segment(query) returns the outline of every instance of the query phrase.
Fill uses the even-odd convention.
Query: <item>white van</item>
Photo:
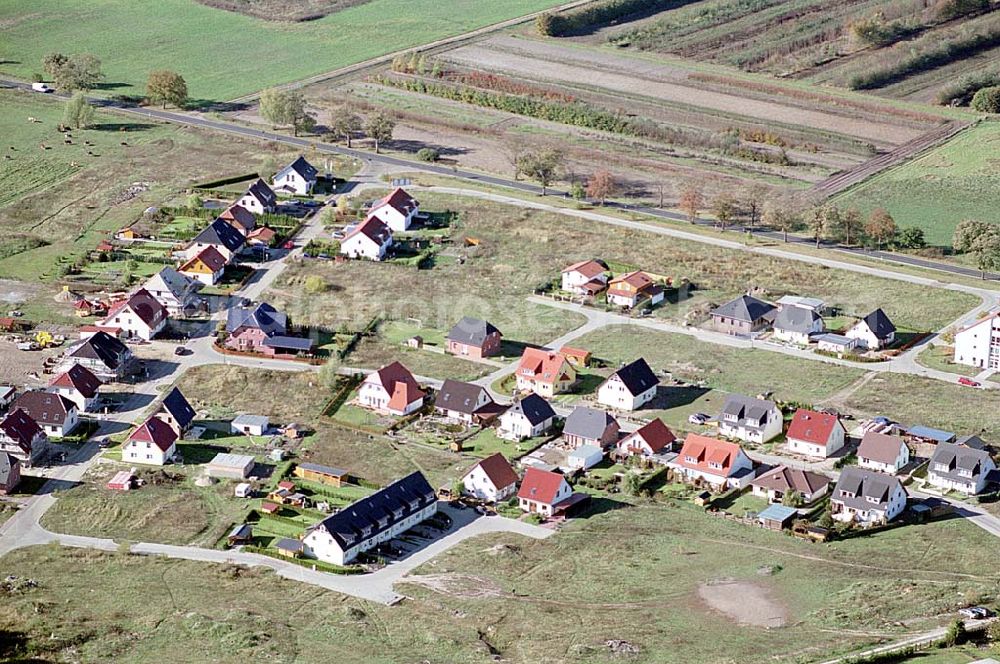
[[[32,90],[39,92],[45,93],[49,93],[54,91],[52,87],[51,87],[45,83],[35,82],[37,83],[32,83]]]

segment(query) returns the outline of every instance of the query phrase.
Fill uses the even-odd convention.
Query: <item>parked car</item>
[[[980,606],[975,606],[971,607],[967,607],[959,610],[960,615],[969,619],[984,619],[990,616],[990,611],[984,607]]]
[[[704,413],[693,413],[688,418],[688,422],[692,424],[701,425],[705,424],[710,420],[710,416]]]
[[[285,250],[289,250],[293,249],[295,245],[293,240],[287,240],[282,246]]]
[[[966,377],[961,377],[957,380],[959,384],[971,387],[981,387],[981,383],[970,378]]]
[[[32,90],[38,92],[47,93],[54,92],[54,89],[48,85],[40,82],[35,82],[37,83],[32,83]]]
[[[191,354],[192,352],[191,350],[182,345],[179,345],[174,348],[174,354],[178,356],[182,356]]]

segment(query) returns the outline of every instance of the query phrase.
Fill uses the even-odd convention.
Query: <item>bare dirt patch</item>
[[[772,591],[767,587],[754,583],[729,579],[721,579],[713,582],[701,584],[698,589],[699,596],[710,608],[723,614],[739,624],[770,628],[781,627],[786,624],[788,617],[788,609],[773,597]]]
[[[454,597],[475,598],[493,598],[509,596],[493,581],[483,577],[465,574],[449,574],[406,576],[405,581],[428,588],[437,592]]]

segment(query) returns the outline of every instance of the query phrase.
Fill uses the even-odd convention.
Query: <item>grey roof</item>
[[[452,327],[447,336],[447,339],[453,341],[474,346],[482,346],[490,335],[500,331],[494,326],[486,321],[469,317],[463,317],[457,324]]]
[[[862,510],[870,510],[875,509],[884,511],[896,487],[903,488],[897,477],[851,466],[843,469],[833,492],[832,499],[842,503],[851,508]],[[868,498],[874,498],[876,502],[871,502]],[[842,495],[845,491],[849,495]]]
[[[247,539],[251,538],[253,533],[251,525],[246,523],[235,525],[228,535],[228,539]]]
[[[551,405],[542,397],[534,393],[531,393],[515,403],[508,409],[507,413],[523,415],[533,427],[549,419],[554,418],[556,414]]]
[[[246,414],[242,414],[233,418],[232,423],[239,425],[247,425],[252,426],[267,427],[269,423],[269,419],[267,416]]]
[[[276,179],[287,170],[293,170],[297,173],[304,179],[308,181],[312,181],[316,180],[318,170],[314,167],[300,155],[297,159],[280,171],[275,177]]]
[[[625,386],[633,396],[641,394],[645,392],[659,384],[659,380],[643,358],[640,358],[620,368],[612,375],[617,375],[621,380]]]
[[[993,468],[987,466],[992,460],[990,456],[986,451],[949,443],[938,443],[929,463],[929,471],[936,475],[962,481],[975,480],[985,471]],[[958,473],[959,469],[972,472],[972,477],[963,476]],[[938,470],[937,465],[943,465],[948,467],[944,470]]]
[[[267,337],[284,336],[287,328],[287,316],[267,303],[261,303],[252,308],[234,307],[228,310],[226,329],[230,334],[242,327],[259,328]]]
[[[415,472],[392,483],[376,492],[345,507],[338,512],[326,518],[314,527],[328,532],[340,546],[342,550],[346,550],[389,529],[392,525],[401,521],[435,503],[437,499],[435,492],[421,472]]]
[[[148,291],[153,286],[162,283],[164,287],[176,297],[181,298],[186,292],[199,289],[204,285],[199,281],[181,273],[172,267],[166,266],[146,281],[143,287]],[[152,290],[159,290],[157,287]]]
[[[774,329],[785,330],[793,332],[808,333],[812,331],[814,322],[821,319],[821,316],[814,310],[802,307],[789,305],[783,307],[778,311],[773,324]]]
[[[223,246],[232,253],[238,251],[245,241],[244,236],[237,231],[232,225],[221,219],[215,219],[212,223],[200,232],[192,241],[191,243]]]
[[[435,401],[436,407],[471,415],[477,410],[477,405],[480,395],[485,391],[484,387],[470,383],[448,379],[442,385]],[[493,402],[487,393],[487,403]]]
[[[863,321],[875,335],[878,339],[884,339],[896,331],[896,328],[881,308],[877,308],[864,317]]]
[[[318,464],[308,463],[299,463],[297,466],[306,470],[321,474],[324,474],[336,477],[343,477],[350,473],[346,470]]]
[[[69,356],[73,358],[81,358],[98,360],[111,370],[116,370],[122,361],[130,352],[127,346],[118,339],[100,330],[91,336],[73,350]]]
[[[732,415],[736,417],[739,424],[751,428],[757,427],[762,428],[767,422],[767,416],[777,407],[773,401],[753,398],[737,394],[732,394],[727,397],[722,409],[722,415]],[[760,422],[754,425],[753,422]]]
[[[223,467],[243,469],[248,465],[253,465],[255,461],[253,456],[228,453],[218,453],[209,463],[211,465]]]
[[[601,438],[609,426],[616,421],[614,417],[606,411],[583,407],[576,407],[567,418],[562,432],[567,435],[574,435],[582,438],[595,440]]]
[[[843,335],[832,333],[825,333],[813,337],[814,340],[842,346],[848,346],[852,345],[856,342],[852,339]]]
[[[961,437],[957,439],[956,444],[968,447],[974,449],[985,449],[986,444],[978,435],[970,434]]]
[[[163,399],[161,407],[168,412],[181,428],[185,428],[194,420],[196,413],[190,404],[178,388],[174,387]]]
[[[7,488],[10,481],[10,477],[13,469],[17,467],[19,463],[17,459],[6,452],[0,452],[0,487]]]
[[[303,546],[302,542],[296,539],[288,538],[281,538],[274,545],[277,549],[292,552],[300,552],[303,550]]]
[[[713,316],[717,316],[739,320],[747,322],[754,322],[764,317],[776,308],[773,305],[748,295],[743,295],[714,309],[711,313]]]
[[[297,337],[282,335],[277,335],[264,340],[263,345],[268,347],[293,350],[298,351],[311,351],[314,345],[310,339],[302,337]]]

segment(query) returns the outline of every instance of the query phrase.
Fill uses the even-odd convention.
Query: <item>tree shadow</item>
[[[406,152],[417,153],[419,150],[427,148],[435,150],[441,156],[456,156],[466,154],[470,151],[464,148],[459,148],[439,145],[422,141],[393,139],[392,144],[393,148]]]
[[[196,442],[192,443],[185,442],[178,445],[178,451],[185,465],[197,465],[209,463],[217,454],[229,452],[228,448],[218,445],[205,444]]]
[[[129,88],[133,86],[127,83],[121,82],[112,82],[104,81],[96,85],[94,89],[101,90],[115,90],[123,88]]]
[[[51,661],[39,657],[29,656],[26,654],[29,647],[29,640],[28,636],[25,632],[2,629],[0,632],[0,661],[9,664],[47,664]]]
[[[152,129],[155,125],[147,123],[131,122],[113,122],[109,123],[102,123],[93,125],[90,129],[98,131],[113,132],[127,132],[144,131]]]
[[[585,505],[577,512],[569,517],[575,519],[589,519],[610,512],[633,507],[630,504],[604,497],[592,497],[589,502]]]
[[[251,108],[251,104],[243,102],[230,102],[207,99],[188,99],[182,110],[194,110],[204,112],[228,113],[245,111]]]

